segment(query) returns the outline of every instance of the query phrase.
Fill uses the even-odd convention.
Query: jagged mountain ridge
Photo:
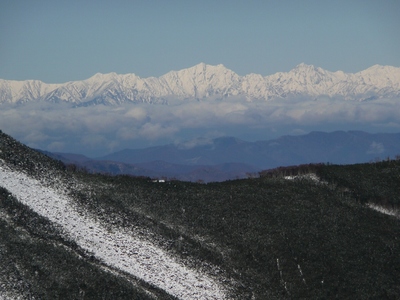
[[[0,79],[0,103],[21,103],[33,101],[58,102],[65,102],[80,105],[93,105],[98,104],[115,105],[125,103],[160,103],[165,104],[173,100],[198,99],[226,99],[232,97],[240,97],[248,101],[295,97],[302,96],[315,98],[319,96],[325,96],[359,101],[385,97],[400,97],[400,68],[389,66],[376,65],[357,73],[345,73],[341,71],[332,72],[310,65],[300,64],[288,72],[281,72],[268,76],[262,76],[258,74],[249,74],[242,77],[220,64],[215,66],[201,63],[195,66],[178,71],[172,71],[158,78],[154,77],[142,78],[132,73],[121,75],[114,73],[103,74],[99,73],[85,80],[75,81],[59,84],[47,84],[37,80],[16,81]]]

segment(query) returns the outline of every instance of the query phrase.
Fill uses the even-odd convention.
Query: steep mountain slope
[[[400,262],[399,219],[370,208],[371,204],[399,209],[400,200],[400,160],[395,160],[359,165],[344,166],[330,165],[309,165],[265,172],[260,178],[205,184],[174,181],[155,183],[147,179],[124,176],[106,176],[68,171],[62,164],[24,146],[0,132],[0,205],[0,288],[0,297],[48,299],[53,298],[78,299],[82,298],[101,299],[194,299],[342,299],[356,298],[395,299],[400,298]]]
[[[256,100],[265,100],[277,98],[329,96],[343,98],[349,100],[362,100],[386,97],[400,97],[400,68],[376,65],[366,70],[351,75],[340,71],[330,72],[310,65],[300,64],[292,70],[285,73],[281,72],[265,77],[255,74],[240,76],[222,65],[213,66],[201,63],[195,66],[178,71],[172,71],[160,77],[141,78],[134,74],[119,75],[115,73],[103,74],[99,73],[88,79],[81,81],[68,82],[63,84],[48,84],[38,81],[16,81],[0,80],[0,103],[19,103],[31,101],[66,102],[78,105],[93,105],[97,104],[116,105],[126,102],[141,103],[168,103],[172,101],[190,99],[227,99],[231,97],[240,97],[249,101]]]
[[[107,268],[110,276],[114,273],[119,274],[123,281],[125,277],[139,285],[138,294],[143,289],[151,291],[159,289],[172,296],[185,299],[224,299],[226,291],[215,280],[199,271],[189,268],[172,257],[148,238],[146,230],[141,229],[139,234],[135,227],[122,227],[113,225],[112,220],[105,222],[99,222],[96,216],[77,206],[72,194],[87,192],[91,187],[64,173],[63,166],[25,147],[1,133],[1,146],[0,183],[4,190],[6,197],[11,196],[10,191],[22,205],[22,210],[31,209],[30,215],[39,215],[48,226],[57,228],[67,247],[71,242],[74,248],[70,248],[70,252],[77,251],[84,254],[80,258],[91,257],[95,260],[99,260],[98,268]],[[2,285],[10,289],[7,284],[0,281]],[[151,287],[146,289],[141,281]],[[63,291],[69,287],[62,287]],[[131,286],[127,287],[132,290]]]

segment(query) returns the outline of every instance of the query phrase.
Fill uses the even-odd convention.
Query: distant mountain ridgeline
[[[376,65],[357,73],[331,72],[309,65],[301,64],[288,72],[281,72],[268,76],[263,76],[256,74],[240,76],[222,65],[213,66],[202,63],[195,66],[178,71],[172,71],[158,78],[153,77],[141,78],[134,74],[119,75],[115,73],[103,74],[99,73],[86,80],[55,84],[47,84],[37,80],[16,81],[0,79],[0,103],[20,103],[40,101],[58,103],[71,103],[78,106],[88,106],[100,104],[111,105],[118,105],[124,103],[156,103],[167,104],[172,101],[186,100],[227,99],[234,97],[248,101],[300,97],[314,98],[325,97],[362,101],[386,97],[387,98],[400,97],[400,68]]]
[[[248,142],[231,137],[223,137],[212,140],[197,146],[187,147],[172,144],[141,149],[127,149],[94,159],[73,154],[57,153],[49,153],[47,154],[66,163],[84,167],[91,171],[112,174],[127,174],[141,176],[174,178],[179,180],[208,182],[242,178],[253,176],[262,170],[285,166],[314,163],[354,164],[375,161],[394,157],[400,154],[400,133],[382,133],[372,134],[360,131],[338,131],[334,132],[312,132],[306,135],[290,136],[285,136],[272,140]]]

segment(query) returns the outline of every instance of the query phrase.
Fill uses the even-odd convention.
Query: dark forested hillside
[[[18,169],[33,176],[54,172],[65,182],[69,182],[68,193],[80,211],[101,223],[112,232],[116,228],[133,230],[189,268],[210,274],[226,288],[227,299],[396,299],[400,298],[400,238],[400,222],[398,213],[400,189],[400,160],[393,160],[355,165],[308,165],[263,171],[258,178],[204,184],[176,181],[156,182],[144,177],[118,176],[113,177],[71,170],[1,134],[0,139],[0,167]],[[127,299],[168,298],[162,289],[109,266],[64,235],[63,229],[19,203],[18,199],[2,188],[0,212],[0,251],[3,267],[0,273],[0,285],[28,298],[28,292],[37,299],[50,299],[62,294],[65,299]],[[370,207],[381,208],[393,215],[383,214]]]

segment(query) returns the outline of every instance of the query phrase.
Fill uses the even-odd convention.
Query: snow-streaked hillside
[[[128,232],[120,228],[111,229],[105,226],[74,205],[72,200],[65,194],[66,186],[51,187],[25,174],[21,171],[16,171],[9,168],[4,162],[0,162],[0,185],[8,190],[20,201],[31,208],[37,213],[47,218],[52,222],[60,226],[67,237],[73,240],[82,248],[95,256],[107,265],[137,277],[155,286],[180,299],[224,299],[226,290],[210,276],[188,268],[175,260],[167,253],[150,242],[141,238],[134,232]]]
[[[0,299],[293,299],[399,299],[400,291],[399,276],[400,227],[398,218],[380,213],[371,208],[398,211],[400,200],[400,158],[358,165],[308,164],[262,171],[259,178],[205,184],[176,181],[154,182],[149,178],[92,174],[60,163],[0,132]]]
[[[213,66],[201,63],[195,66],[178,71],[172,71],[158,78],[153,77],[141,78],[134,74],[119,75],[115,73],[103,74],[98,73],[86,80],[69,82],[61,84],[47,84],[36,80],[20,81],[0,80],[0,103],[19,103],[31,101],[66,102],[78,105],[91,105],[100,104],[115,105],[127,102],[142,103],[167,103],[172,100],[199,99],[226,99],[232,97],[240,97],[248,101],[296,97],[300,96],[315,98],[321,96],[337,97],[349,100],[362,100],[386,97],[400,97],[400,68],[376,65],[357,73],[332,72],[301,63],[289,72],[280,72],[266,77],[256,74],[240,76],[222,65]]]

